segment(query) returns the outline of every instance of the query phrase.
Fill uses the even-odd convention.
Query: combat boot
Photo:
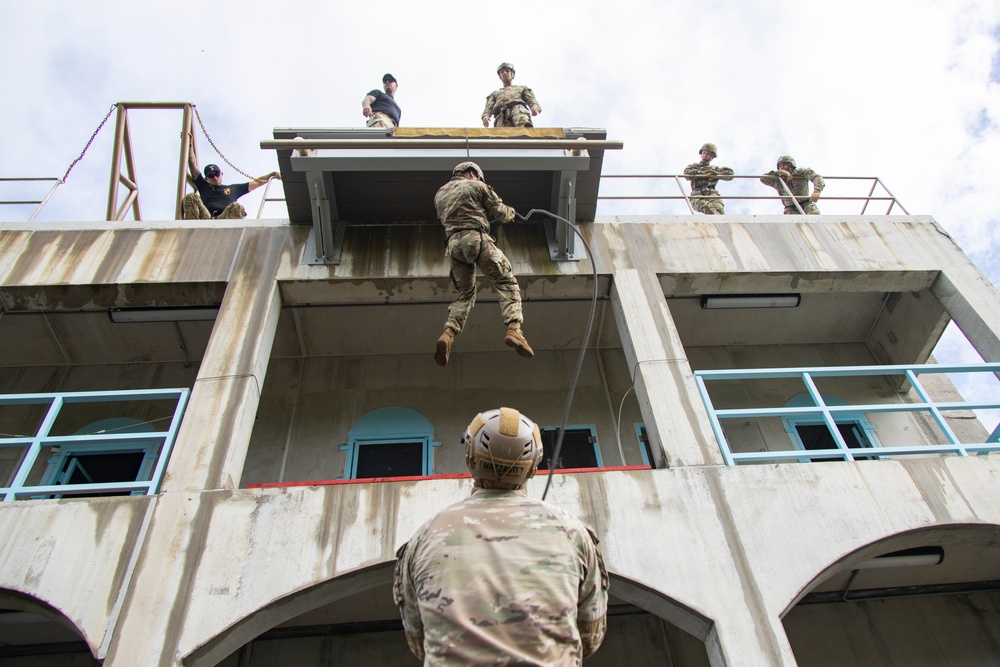
[[[530,358],[534,356],[534,352],[523,335],[519,322],[512,322],[508,325],[508,329],[504,341],[506,345],[515,349],[519,355],[526,358]]]
[[[434,357],[435,361],[438,365],[443,367],[448,365],[452,344],[454,340],[454,333],[450,328],[446,328],[437,341]]]

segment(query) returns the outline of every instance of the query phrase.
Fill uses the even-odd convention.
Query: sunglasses
[[[221,176],[221,172],[209,172],[206,174],[206,178],[222,177]]]

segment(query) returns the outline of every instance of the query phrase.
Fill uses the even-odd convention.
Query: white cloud
[[[880,176],[913,214],[932,214],[996,282],[1000,263],[993,249],[1000,241],[1000,130],[1000,5],[993,0],[847,0],[837,3],[782,3],[759,0],[534,2],[528,11],[507,11],[488,4],[383,2],[376,9],[363,3],[284,2],[207,3],[183,11],[168,3],[98,3],[8,3],[0,30],[0,53],[7,64],[0,176],[59,176],[75,158],[112,102],[126,99],[195,102],[214,140],[233,162],[255,176],[275,168],[274,155],[257,145],[277,126],[361,127],[360,99],[389,71],[397,77],[405,126],[476,126],[485,96],[498,86],[495,66],[506,59],[517,65],[517,83],[533,86],[544,108],[539,125],[603,127],[627,148],[606,154],[605,173],[675,173],[692,160],[704,140],[719,144],[720,162],[742,173],[761,173],[786,151],[825,175]],[[177,166],[178,112],[134,112],[132,119],[145,218],[170,217]],[[92,219],[104,216],[114,118],[44,212],[43,219]],[[777,203],[733,203],[731,211],[779,211]],[[630,184],[630,192],[676,192],[664,183]],[[218,161],[198,131],[202,162]],[[732,184],[730,193],[762,191],[750,181]],[[27,216],[4,206],[3,219]],[[654,203],[637,207],[651,213],[667,209]]]

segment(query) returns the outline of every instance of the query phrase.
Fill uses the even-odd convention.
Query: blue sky
[[[697,148],[707,140],[719,144],[719,161],[741,173],[761,173],[785,152],[825,175],[880,176],[911,213],[933,215],[996,284],[1000,278],[1000,186],[1000,4],[994,0],[844,0],[835,4],[737,0],[605,2],[535,2],[520,9],[498,10],[492,3],[421,2],[347,3],[245,0],[191,6],[121,1],[79,3],[5,3],[0,42],[5,70],[0,177],[61,176],[114,102],[128,100],[195,102],[216,144],[241,169],[257,176],[276,168],[274,154],[258,147],[275,127],[361,127],[360,100],[389,71],[398,78],[404,126],[476,126],[486,94],[498,86],[496,64],[507,59],[518,67],[515,82],[533,87],[543,107],[538,126],[603,128],[626,149],[607,156],[604,173],[675,173],[697,158]],[[144,218],[169,218],[177,163],[179,112],[131,113]],[[106,207],[112,128],[111,121],[41,215],[41,221],[100,219]],[[947,361],[975,361],[951,331],[937,353]],[[30,211],[3,206],[0,220],[25,219]],[[202,136],[198,137],[202,162],[218,161]],[[34,194],[5,187],[0,198],[22,198]],[[742,210],[734,201],[730,212],[771,212],[759,204]],[[663,186],[647,185],[629,191],[649,195]],[[645,212],[681,212],[661,205]],[[223,164],[227,182],[239,176]],[[256,212],[255,194],[244,200]]]

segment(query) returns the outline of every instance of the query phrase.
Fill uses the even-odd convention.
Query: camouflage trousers
[[[381,112],[373,112],[371,116],[367,120],[366,125],[370,128],[374,128],[395,129],[396,126],[391,116]]]
[[[451,280],[460,294],[449,307],[449,315],[444,327],[457,334],[461,332],[475,303],[476,291],[475,275],[477,266],[489,281],[498,297],[504,325],[523,321],[520,290],[509,260],[495,244],[495,240],[488,234],[470,230],[452,234],[448,241],[446,253],[451,259]]]
[[[207,220],[213,218],[198,193],[194,192],[186,195],[182,198],[181,205],[181,220],[194,220],[198,219]],[[221,213],[217,219],[242,219],[247,217],[246,211],[242,205],[237,202],[231,202]]]
[[[719,197],[719,193],[714,189],[694,190],[691,195],[698,196],[708,196],[712,198],[708,199],[691,199],[691,207],[696,211],[705,214],[718,214],[720,215],[725,213],[723,200]]]
[[[500,114],[495,117],[494,123],[494,127],[533,127],[529,108],[524,104],[515,104],[501,110]]]
[[[816,204],[816,203],[807,200],[804,202],[800,202],[800,205],[804,214],[812,215],[816,215],[820,214],[820,210]],[[785,206],[784,213],[786,215],[796,215],[800,214],[799,211],[794,204],[789,204]]]

